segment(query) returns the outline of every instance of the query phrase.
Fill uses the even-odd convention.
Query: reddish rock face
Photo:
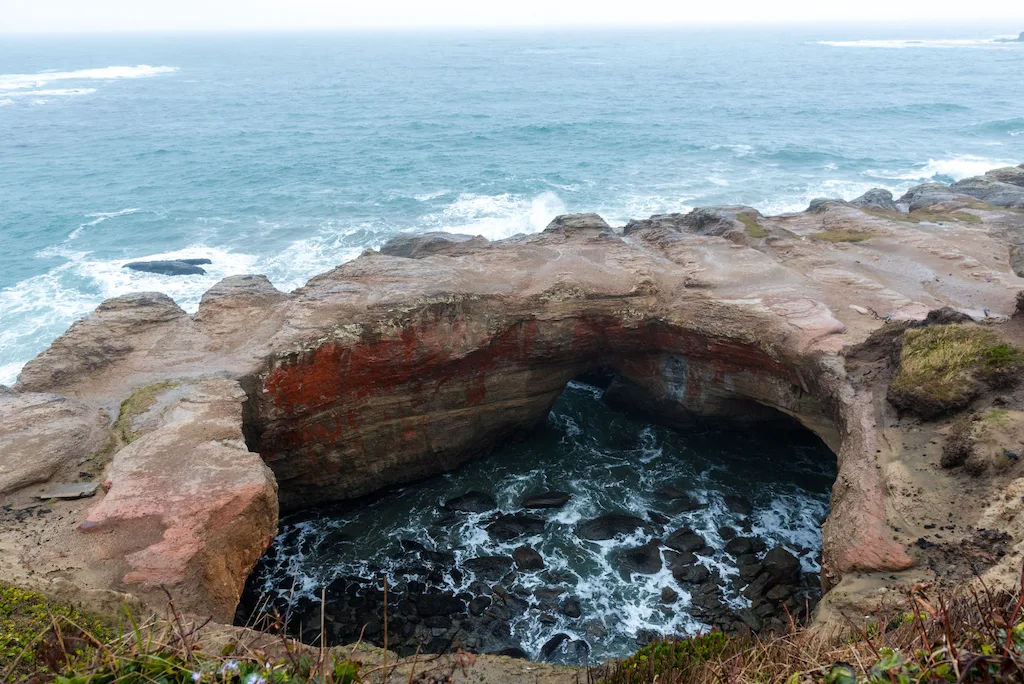
[[[644,393],[660,398],[666,417],[684,420],[694,414],[709,416],[725,413],[727,400],[767,401],[793,412],[787,396],[801,394],[796,374],[757,347],[737,340],[709,338],[655,319],[626,324],[600,302],[546,315],[544,301],[531,305],[532,315],[515,312],[499,315],[487,303],[436,307],[411,319],[388,338],[365,333],[352,342],[333,341],[304,353],[281,358],[263,376],[255,422],[262,427],[258,448],[280,479],[282,507],[295,508],[353,497],[449,470],[503,441],[540,424],[566,383],[581,373],[601,367],[612,368]],[[687,369],[675,378],[666,369]]]

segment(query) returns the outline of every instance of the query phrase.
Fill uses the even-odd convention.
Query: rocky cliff
[[[938,467],[946,424],[907,419],[885,398],[894,356],[879,345],[879,331],[914,324],[944,306],[1016,336],[1015,299],[1024,286],[1024,166],[956,183],[918,185],[899,199],[879,190],[851,202],[818,199],[803,213],[766,218],[751,207],[710,207],[684,215],[657,215],[613,230],[597,215],[560,216],[544,232],[497,241],[441,234],[404,237],[317,277],[293,293],[278,292],[264,276],[229,277],[207,292],[194,316],[162,294],[142,293],[110,300],[75,325],[25,367],[13,391],[0,394],[0,494],[8,499],[1,538],[4,575],[95,596],[126,592],[158,606],[166,586],[188,611],[230,619],[246,576],[275,533],[278,512],[340,501],[444,472],[540,424],[567,381],[595,368],[613,373],[615,399],[673,425],[705,420],[752,422],[787,414],[817,434],[835,451],[839,472],[825,529],[823,582],[836,606],[958,566],[947,546],[977,542],[977,530],[998,520],[1005,538],[990,573],[1004,572],[1020,560],[1024,531],[1017,529],[1021,503],[995,497],[1021,475],[1014,466],[971,482],[972,504],[958,503],[965,475]],[[31,501],[56,481],[91,479],[104,484],[95,497],[40,506]],[[952,527],[936,542],[934,519]]]

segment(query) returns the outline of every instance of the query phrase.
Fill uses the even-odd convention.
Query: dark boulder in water
[[[497,509],[497,504],[493,497],[486,493],[475,491],[469,491],[462,495],[448,500],[443,504],[443,508],[448,511],[466,513],[480,513],[487,512]]]
[[[541,493],[532,495],[523,500],[522,504],[522,508],[535,509],[560,508],[567,504],[571,497],[570,493],[554,491]]]
[[[559,612],[567,617],[575,619],[581,617],[582,613],[582,608],[579,600],[570,596],[562,602],[559,607]]]
[[[780,546],[776,546],[767,553],[762,561],[766,573],[770,575],[776,584],[791,584],[798,581],[800,572],[800,562],[791,552]]]
[[[766,544],[760,539],[753,537],[736,537],[728,542],[725,546],[725,551],[729,554],[735,557],[753,553],[762,553],[766,548]]]
[[[684,527],[671,534],[665,541],[665,545],[672,549],[682,552],[695,552],[702,549],[706,546],[706,540],[701,536],[696,534],[689,528]]]
[[[540,655],[542,660],[550,660],[563,645],[566,642],[570,639],[569,635],[565,633],[558,633],[548,640],[541,648]]]
[[[678,582],[692,584],[700,584],[706,582],[711,576],[710,570],[699,564],[674,568],[672,572],[673,576]]]
[[[624,579],[628,580],[631,573],[648,575],[658,573],[662,568],[662,559],[660,551],[660,546],[657,539],[641,546],[628,548],[620,551],[616,554],[616,562],[620,572]]]
[[[528,571],[529,570],[539,570],[545,567],[544,561],[540,553],[530,546],[524,546],[517,547],[513,552],[513,559],[520,570]]]
[[[489,581],[497,581],[501,579],[511,571],[513,566],[513,559],[507,556],[499,556],[484,556],[466,560],[463,564],[464,568]]]
[[[163,260],[130,262],[122,266],[131,270],[172,276],[181,275],[205,275],[207,271],[199,266],[203,264],[212,264],[210,259],[197,258],[193,259]]]
[[[508,541],[523,536],[540,534],[543,530],[545,522],[542,518],[524,514],[500,515],[495,521],[486,526],[487,533],[493,540]]]
[[[575,529],[576,535],[583,539],[595,541],[609,540],[619,535],[627,535],[640,530],[651,533],[652,529],[648,523],[642,519],[635,516],[619,514],[609,514],[587,521],[580,522]]]
[[[422,617],[430,617],[445,616],[465,612],[467,606],[462,600],[451,594],[445,593],[429,593],[413,597],[413,601],[416,607],[416,612]]]
[[[695,564],[698,560],[696,555],[691,552],[681,552],[673,550],[665,551],[665,561],[671,571],[678,567]]]
[[[753,507],[750,501],[744,497],[736,495],[724,495],[723,500],[728,510],[739,515],[748,516],[753,512]]]

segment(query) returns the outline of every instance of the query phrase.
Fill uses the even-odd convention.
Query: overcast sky
[[[1007,31],[1024,30],[1024,0],[984,0],[978,4],[957,0],[646,0],[375,0],[0,0],[0,32],[73,32],[167,30],[219,30],[405,28],[653,24],[728,22],[855,21],[862,22],[907,21],[1008,21]]]

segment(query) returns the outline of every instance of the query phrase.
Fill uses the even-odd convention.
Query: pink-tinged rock
[[[258,454],[247,450],[242,433],[242,405],[246,396],[235,381],[220,378],[197,381],[164,413],[163,424],[116,453],[109,475],[112,484],[106,496],[77,528],[91,537],[94,551],[102,562],[117,564],[123,589],[159,606],[164,602],[161,585],[169,590],[180,610],[230,622],[248,574],[276,534],[278,510],[275,479]]]

